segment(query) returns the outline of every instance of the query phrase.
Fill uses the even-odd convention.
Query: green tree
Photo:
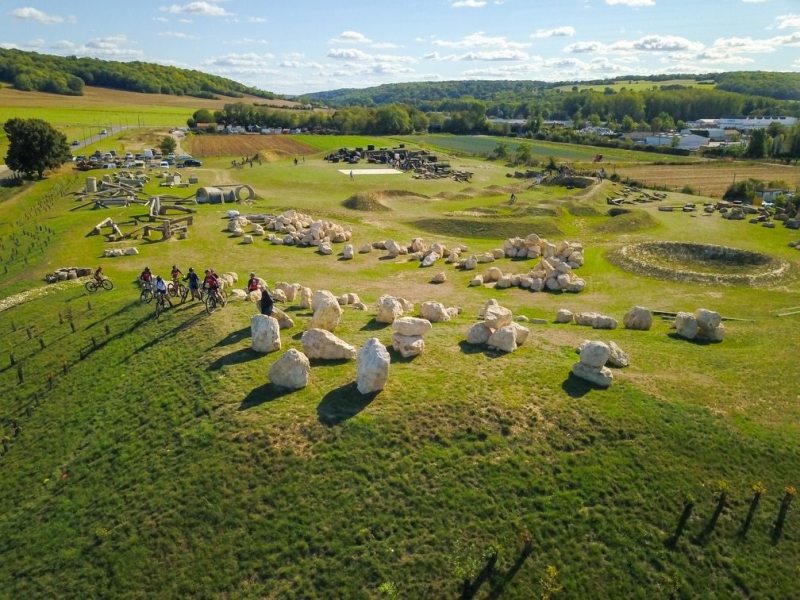
[[[492,153],[493,157],[497,159],[504,160],[508,158],[509,154],[509,150],[508,145],[504,142],[499,142],[495,148]]]
[[[636,127],[636,121],[629,115],[624,115],[621,127],[623,132],[632,132]]]
[[[196,123],[204,123],[202,124],[211,123],[216,123],[215,118],[211,111],[207,109],[201,109],[196,111],[195,111],[192,117]]]
[[[522,164],[526,165],[530,164],[532,158],[531,149],[528,144],[520,144],[517,148],[515,155],[515,164]]]
[[[3,126],[9,142],[9,146],[5,161],[8,167],[17,173],[32,177],[35,172],[41,180],[45,170],[57,168],[72,158],[65,135],[55,129],[46,121],[39,119],[25,119],[15,118],[7,121]]]
[[[749,158],[764,158],[766,154],[766,147],[767,135],[765,129],[755,129],[752,133],[747,148],[744,155]]]
[[[164,136],[161,141],[159,145],[162,154],[166,155],[174,152],[177,146],[175,139],[171,136]]]

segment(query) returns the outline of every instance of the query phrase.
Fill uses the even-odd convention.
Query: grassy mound
[[[391,210],[379,200],[378,194],[374,192],[359,192],[346,199],[342,204],[346,208],[359,211],[372,212],[385,212]]]
[[[595,232],[605,234],[621,234],[647,230],[655,227],[659,224],[648,211],[635,209],[603,220],[596,223],[592,224],[592,228]]]

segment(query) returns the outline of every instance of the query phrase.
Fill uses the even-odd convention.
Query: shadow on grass
[[[674,332],[672,332],[667,334],[667,336],[675,340],[681,341],[693,344],[702,346],[716,344],[721,342],[715,341],[703,339],[688,339],[681,336]]]
[[[333,390],[324,396],[317,408],[317,414],[320,423],[327,426],[333,426],[353,417],[366,408],[377,395],[377,392],[365,395],[358,392],[355,381]]]
[[[487,596],[486,595],[487,600],[494,600],[501,597],[505,589],[518,573],[531,553],[529,549],[523,549],[519,554],[513,565],[509,569],[508,571],[499,577],[497,582],[493,584]]]
[[[571,398],[579,398],[584,396],[593,390],[603,390],[608,389],[601,386],[596,386],[585,380],[576,376],[571,371],[562,383],[562,388]]]
[[[469,355],[481,353],[485,356],[492,359],[499,358],[506,355],[508,353],[488,347],[488,346],[477,344],[472,344],[464,340],[463,340],[458,343],[462,353]]]
[[[278,387],[271,383],[266,383],[251,390],[242,401],[238,409],[241,411],[256,407],[267,402],[271,402],[293,392],[285,388]]]
[[[316,358],[314,359],[309,359],[310,365],[313,367],[332,367],[342,365],[352,361],[352,359],[322,359]]]
[[[409,363],[414,361],[418,356],[404,357],[391,346],[388,346],[387,349],[390,355],[392,364],[401,363]]]
[[[250,327],[246,326],[239,330],[230,333],[224,338],[218,342],[214,346],[216,347],[230,345],[237,343],[249,336],[250,332]]]
[[[383,323],[379,322],[374,318],[368,322],[362,327],[361,326],[361,331],[376,331],[383,330],[389,327],[392,324]]]
[[[215,360],[208,366],[207,370],[211,371],[218,370],[226,366],[244,363],[257,359],[263,355],[247,347],[235,351],[220,357]]]

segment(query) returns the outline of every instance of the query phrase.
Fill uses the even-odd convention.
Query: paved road
[[[79,140],[77,145],[71,145],[70,149],[74,155],[74,150],[79,150],[89,145],[102,140],[116,133],[128,128],[128,126],[118,126],[109,128],[109,133],[106,135],[94,135],[87,138],[83,141]],[[12,177],[12,171],[4,164],[0,164],[0,179],[8,179]]]

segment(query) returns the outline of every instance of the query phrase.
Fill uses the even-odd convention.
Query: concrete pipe
[[[201,204],[209,203],[212,204],[223,203],[225,200],[224,194],[221,189],[213,187],[200,187],[196,193],[196,203]]]

